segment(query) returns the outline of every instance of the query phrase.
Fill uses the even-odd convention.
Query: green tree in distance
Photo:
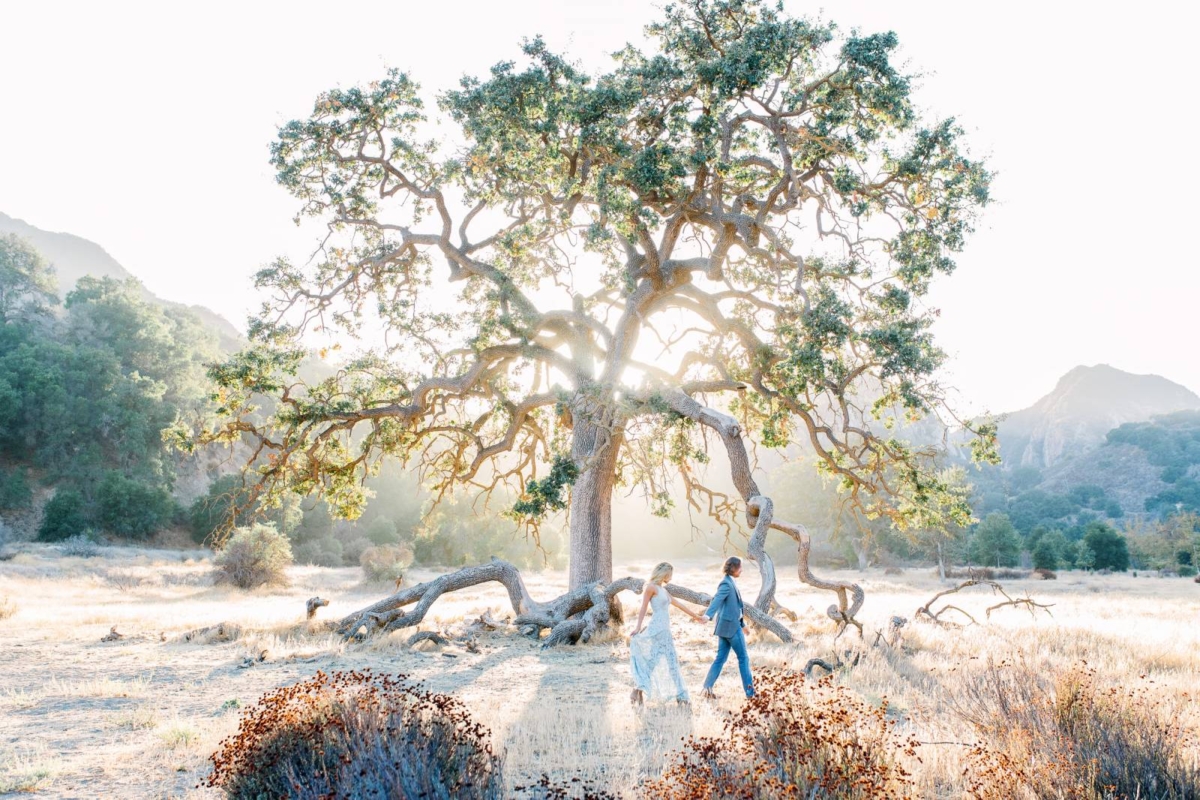
[[[972,560],[983,565],[1000,567],[1017,565],[1021,548],[1021,540],[1008,517],[1004,513],[994,512],[986,517],[976,528],[971,539],[969,550]]]
[[[1082,542],[1095,555],[1091,566],[1096,569],[1109,569],[1115,571],[1126,571],[1129,566],[1129,553],[1125,538],[1107,524],[1100,522],[1093,522],[1088,525]]]
[[[799,526],[769,517],[752,473],[743,437],[779,448],[799,434],[860,513],[913,529],[969,520],[969,506],[938,479],[933,449],[909,446],[890,434],[891,421],[944,409],[944,389],[934,376],[944,357],[929,332],[934,312],[921,301],[934,277],[949,272],[989,192],[990,172],[966,153],[953,118],[921,119],[911,99],[912,80],[894,65],[895,34],[843,35],[831,24],[794,18],[759,0],[697,0],[669,5],[647,30],[653,49],[623,48],[611,72],[591,77],[536,38],[523,44],[520,57],[438,96],[442,118],[457,125],[461,147],[428,140],[428,112],[412,77],[394,70],[365,87],[320,94],[310,117],[283,125],[272,151],[279,182],[330,229],[319,257],[304,266],[280,259],[256,276],[269,298],[250,331],[253,347],[212,370],[222,419],[198,441],[255,439],[257,475],[267,492],[319,492],[345,517],[361,512],[363,476],[387,456],[417,463],[439,491],[456,483],[513,490],[525,521],[570,505],[569,586],[612,580],[611,503],[617,484],[643,483],[665,512],[671,501],[664,468],[681,475],[684,502],[731,525],[742,514],[758,529],[749,550],[759,554],[768,527],[792,535],[805,555],[808,540]],[[363,349],[325,382],[298,383],[296,369],[314,336]],[[709,442],[720,442],[729,453],[736,496],[704,479],[701,469]],[[977,426],[977,455],[994,456],[994,426]],[[773,603],[774,573],[764,555],[761,608]],[[253,419],[265,394],[279,403],[266,424]]]
[[[16,321],[25,321],[49,314],[51,307],[58,304],[57,285],[53,269],[33,246],[14,234],[0,235],[0,326]]]

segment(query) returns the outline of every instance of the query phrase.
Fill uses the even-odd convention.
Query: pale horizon
[[[100,245],[159,297],[208,307],[240,327],[258,302],[251,285],[252,273],[278,255],[306,258],[314,239],[292,225],[297,203],[275,184],[266,152],[279,124],[306,115],[320,90],[371,82],[392,65],[409,72],[430,96],[517,54],[520,38],[540,34],[595,74],[607,68],[604,55],[639,37],[656,6],[648,3],[531,3],[518,18],[492,4],[459,1],[420,11],[367,3],[363,31],[348,21],[341,35],[315,40],[304,5],[206,6],[203,13],[149,6],[47,3],[7,10],[12,30],[21,32],[0,53],[0,83],[16,121],[0,135],[0,211],[42,229],[79,235]],[[1136,374],[1155,374],[1200,390],[1200,360],[1191,358],[1193,299],[1200,291],[1200,278],[1175,241],[1197,205],[1189,192],[1200,167],[1171,153],[1170,142],[1186,124],[1187,34],[1195,12],[1154,2],[1139,8],[1137,31],[1121,13],[1105,12],[1083,17],[1046,5],[1006,8],[1004,14],[964,13],[961,6],[940,2],[902,7],[881,2],[847,2],[833,9],[789,1],[788,11],[831,19],[845,29],[896,30],[909,68],[922,74],[916,101],[933,116],[955,116],[966,129],[973,153],[987,155],[996,174],[994,198],[952,275],[936,282],[928,302],[942,311],[935,331],[951,358],[945,372],[957,408],[1006,413],[1030,406],[1073,366],[1103,364]],[[463,18],[474,23],[446,49],[444,27]]]

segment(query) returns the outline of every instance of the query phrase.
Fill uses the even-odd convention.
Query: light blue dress
[[[650,600],[650,607],[653,613],[647,628],[630,639],[630,664],[636,687],[651,701],[675,700],[689,703],[689,695],[684,685],[670,627],[669,614],[670,596],[665,588],[660,586]]]

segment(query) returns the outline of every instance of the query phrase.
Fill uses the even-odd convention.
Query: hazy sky
[[[275,184],[266,153],[278,125],[307,113],[320,90],[370,81],[391,65],[407,70],[432,93],[515,55],[520,37],[540,34],[594,71],[607,68],[606,54],[641,36],[642,25],[655,15],[657,3],[446,0],[434,3],[222,3],[0,2],[0,210],[44,229],[69,232],[96,241],[161,297],[209,306],[240,324],[257,303],[248,276],[278,254],[305,257],[312,242],[291,224],[297,204]],[[931,113],[956,116],[969,132],[974,154],[986,154],[997,173],[993,204],[953,276],[936,285],[932,303],[942,309],[937,334],[953,357],[948,373],[966,409],[1012,410],[1029,405],[1073,365],[1105,362],[1129,371],[1159,373],[1200,391],[1196,312],[1200,297],[1197,257],[1186,236],[1197,216],[1200,167],[1191,151],[1196,13],[1188,4],[1151,0],[1110,11],[1107,4],[946,2],[942,0],[866,0],[825,5],[789,1],[790,12],[824,16],[845,28],[897,31],[909,66],[923,74],[917,101]]]

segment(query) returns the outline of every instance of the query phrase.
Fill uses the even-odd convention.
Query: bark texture
[[[726,448],[734,484],[746,503],[748,523],[753,529],[747,555],[757,564],[762,580],[762,588],[753,606],[760,612],[766,614],[778,607],[774,599],[777,584],[773,562],[765,550],[765,541],[768,530],[773,529],[786,534],[796,542],[798,553],[797,575],[802,582],[816,588],[834,591],[838,603],[828,606],[827,615],[837,623],[839,634],[852,624],[862,633],[862,625],[855,619],[866,597],[860,586],[851,582],[822,580],[813,575],[808,564],[812,540],[802,525],[774,519],[772,501],[761,494],[751,474],[750,463],[739,422],[732,417],[707,407],[680,390],[673,390],[661,396],[673,410],[709,428],[719,435]]]

